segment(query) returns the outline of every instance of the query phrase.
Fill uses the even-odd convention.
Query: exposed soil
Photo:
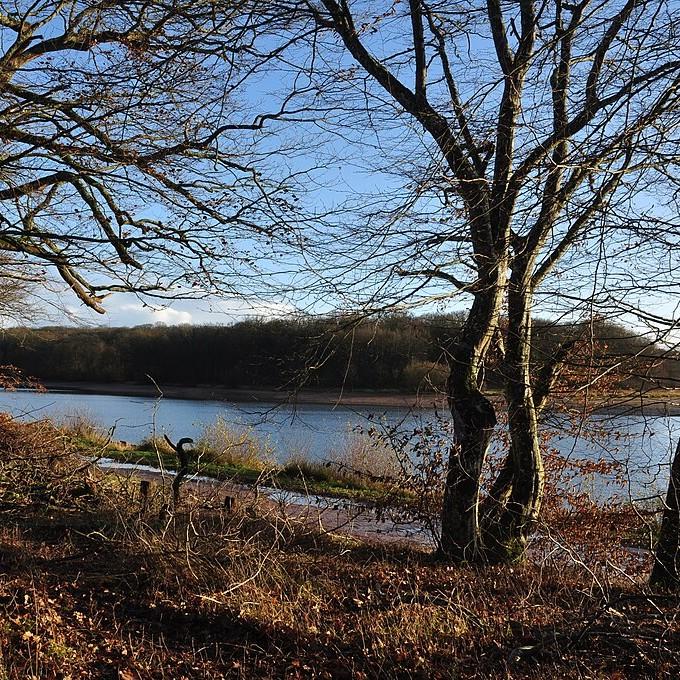
[[[272,388],[255,389],[251,388],[234,389],[211,385],[186,386],[180,385],[167,385],[157,386],[153,384],[76,382],[49,382],[44,385],[49,391],[128,396],[140,396],[195,400],[212,400],[236,403],[282,403],[358,407],[380,407],[431,408],[435,405],[445,407],[446,400],[444,394],[427,392],[415,393],[404,393],[386,390],[349,391],[337,390],[305,390],[294,392]],[[586,410],[621,415],[680,416],[680,392],[671,389],[642,393],[593,398]],[[574,404],[572,408],[577,411],[583,409],[583,404]],[[501,400],[500,395],[492,394],[492,400]]]
[[[430,407],[434,404],[444,404],[444,397],[433,393],[405,394],[394,391],[361,391],[347,392],[340,390],[307,390],[293,393],[275,389],[231,389],[218,386],[203,385],[195,386],[163,385],[158,387],[152,384],[69,382],[47,382],[44,387],[53,392],[72,392],[86,394],[103,394],[129,396],[141,396],[196,400],[214,400],[241,403],[245,402],[282,403],[328,405],[341,405],[350,407],[374,406],[397,407]]]

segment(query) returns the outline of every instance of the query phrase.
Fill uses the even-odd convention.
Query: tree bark
[[[680,590],[680,439],[672,461],[663,517],[658,541],[656,546],[654,563],[650,577],[650,586]]]
[[[494,487],[483,527],[483,536],[486,546],[488,561],[505,562],[521,559],[524,554],[527,539],[536,523],[542,502],[544,483],[544,468],[539,442],[537,410],[534,402],[530,363],[532,330],[531,307],[533,296],[530,283],[525,273],[529,270],[525,263],[519,262],[514,266],[508,288],[508,331],[503,369],[505,380],[505,393],[508,411],[508,425],[510,438],[509,463],[501,471],[500,477],[504,477],[502,488]]]
[[[495,410],[490,401],[479,390],[478,379],[485,355],[497,324],[501,298],[498,287],[476,296],[465,325],[453,344],[449,359],[450,373],[447,386],[449,403],[454,425],[454,442],[449,457],[442,513],[442,526],[440,552],[446,558],[458,562],[485,562],[480,533],[479,512],[479,496],[482,467],[487,454],[496,420]]]

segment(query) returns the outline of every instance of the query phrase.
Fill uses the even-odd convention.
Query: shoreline
[[[118,383],[69,382],[45,382],[47,392],[122,396],[179,399],[201,401],[219,401],[231,403],[266,403],[302,405],[340,406],[352,408],[381,407],[415,408],[420,409],[447,406],[444,394],[428,393],[402,393],[395,391],[348,391],[323,389],[315,390],[305,390],[295,393],[269,388],[227,388],[210,385],[195,386]],[[615,416],[638,415],[680,417],[680,395],[674,392],[666,395],[634,395],[615,397],[606,402],[592,406],[592,412],[598,414],[609,414]],[[491,395],[493,400],[500,400],[500,395]]]
[[[297,404],[357,407],[381,407],[428,408],[445,405],[445,396],[432,393],[404,393],[388,391],[376,391],[306,390],[295,393],[269,388],[225,388],[218,386],[206,385],[192,386],[119,383],[51,382],[43,383],[48,392],[87,394],[103,394],[115,396],[135,396],[206,401],[221,401],[235,403],[256,403]]]
[[[301,520],[315,527],[321,526],[324,532],[344,535],[379,545],[394,543],[408,545],[414,549],[435,548],[434,541],[423,522],[413,519],[406,519],[398,506],[393,507],[376,505],[371,501],[342,496],[309,491],[305,492],[271,486],[233,482],[208,476],[189,476],[183,481],[182,488],[190,488],[197,492],[208,490],[213,493],[230,496],[240,504],[250,496],[256,495],[267,503],[272,511],[284,507],[289,517]],[[167,484],[176,471],[166,468],[165,472],[145,465],[124,464],[112,459],[102,459],[108,462],[98,469],[105,474],[112,474],[132,479],[146,480],[159,485]]]

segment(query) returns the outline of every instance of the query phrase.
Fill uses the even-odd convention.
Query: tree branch
[[[409,4],[414,48],[415,58],[415,98],[421,102],[426,102],[427,64],[426,59],[421,0],[409,0]]]

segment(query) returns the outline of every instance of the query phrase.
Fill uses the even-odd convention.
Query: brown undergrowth
[[[160,485],[141,496],[138,482],[105,475],[82,463],[49,423],[21,426],[6,418],[0,422],[0,678],[173,678],[548,678],[673,677],[680,661],[678,598],[649,594],[640,584],[643,564],[636,567],[587,550],[588,532],[618,522],[616,517],[566,518],[539,533],[527,565],[481,569],[455,568],[435,561],[426,553],[393,546],[370,546],[348,538],[328,536],[253,497],[227,512],[217,493],[192,497],[188,487],[176,509]]]

